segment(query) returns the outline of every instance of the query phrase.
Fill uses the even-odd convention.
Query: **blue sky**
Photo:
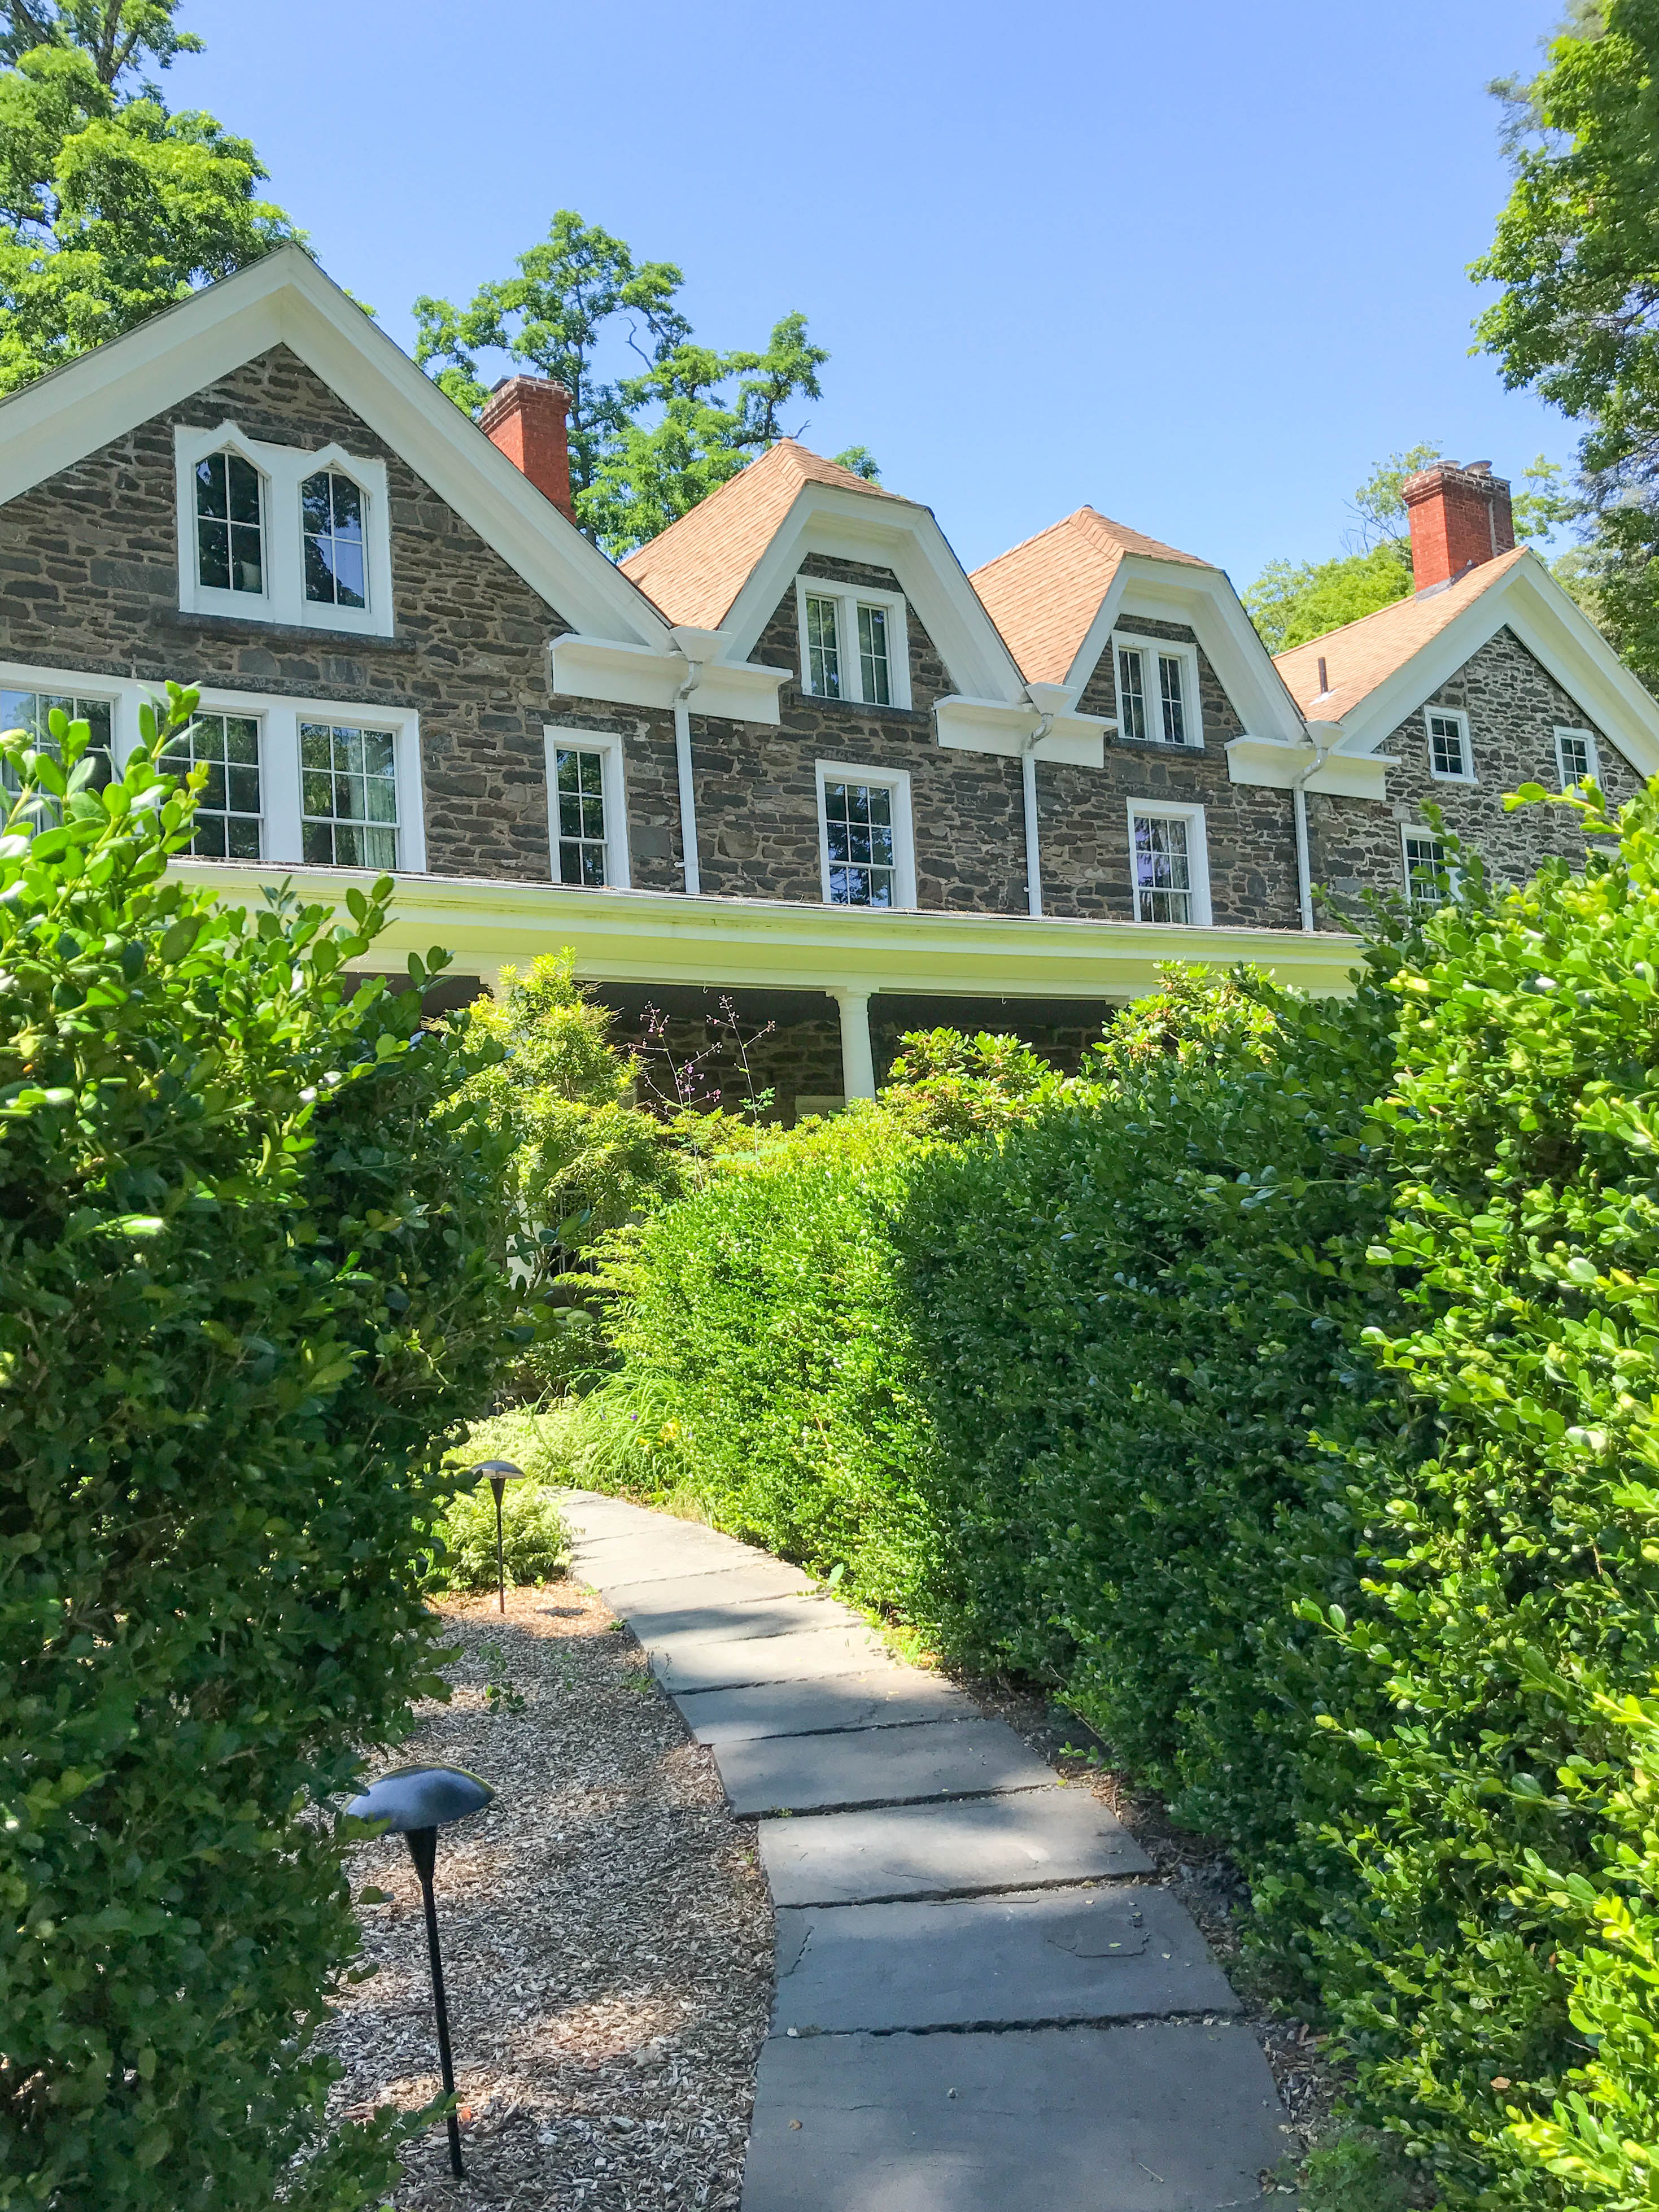
[[[653,0],[580,9],[505,0],[474,12],[423,0],[186,0],[181,15],[210,49],[170,72],[173,104],[204,106],[253,138],[273,175],[270,191],[310,232],[322,262],[407,345],[417,293],[467,297],[570,206],[687,272],[684,301],[701,338],[721,347],[759,343],[776,315],[799,307],[833,357],[799,433],[822,452],[869,445],[890,487],[927,501],[969,568],[1083,503],[1226,566],[1241,586],[1273,555],[1310,558],[1341,550],[1348,497],[1377,458],[1425,437],[1515,477],[1540,451],[1569,461],[1573,428],[1468,352],[1479,296],[1464,270],[1486,244],[1507,188],[1489,79],[1537,65],[1537,41],[1559,9],[1528,0],[1393,0],[1386,8],[1310,0],[945,5],[846,0],[809,9],[718,0],[696,9]]]

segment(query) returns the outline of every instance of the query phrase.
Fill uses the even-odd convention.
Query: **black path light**
[[[478,1464],[472,1471],[475,1474],[489,1477],[494,1492],[497,1528],[498,1575],[498,1611],[504,1615],[504,1558],[502,1513],[504,1489],[508,1480],[523,1480],[523,1470],[514,1463],[504,1460],[490,1460]]]
[[[381,1824],[381,1832],[403,1833],[416,1869],[422,1893],[434,2003],[442,2087],[448,2102],[447,2125],[451,2167],[456,2179],[464,2179],[459,2128],[454,2104],[455,2088],[433,1885],[438,1828],[485,1808],[496,1796],[493,1787],[470,1771],[453,1767],[418,1765],[395,1770],[384,1776],[346,1808],[349,1816]]]

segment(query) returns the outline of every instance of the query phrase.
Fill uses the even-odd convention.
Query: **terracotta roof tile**
[[[891,501],[896,495],[785,437],[653,539],[626,557],[619,566],[673,624],[710,629],[718,627],[772,540],[805,483],[820,483]]]
[[[1202,567],[1212,565],[1110,520],[1085,506],[974,572],[969,579],[1028,682],[1062,682],[1066,677],[1124,556],[1132,553]]]
[[[1341,720],[1528,555],[1524,545],[1484,563],[1444,589],[1422,597],[1407,597],[1275,657],[1275,664],[1302,713],[1332,722]],[[1317,664],[1324,658],[1329,690],[1322,695]]]

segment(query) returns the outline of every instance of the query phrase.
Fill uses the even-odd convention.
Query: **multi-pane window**
[[[1427,714],[1431,772],[1437,778],[1467,781],[1474,780],[1467,722],[1462,714],[1431,710]]]
[[[842,696],[836,600],[809,595],[805,602],[807,635],[808,689],[816,696],[835,698]]]
[[[392,870],[398,866],[398,799],[394,735],[392,732],[301,720],[300,729],[304,860],[308,863]]]
[[[1414,911],[1433,910],[1442,905],[1450,895],[1450,884],[1445,863],[1444,841],[1425,829],[1407,828],[1402,832],[1402,852],[1407,892],[1410,905]]]
[[[1183,654],[1161,653],[1148,646],[1120,645],[1116,650],[1120,735],[1133,741],[1185,744],[1188,743],[1188,664]]]
[[[860,603],[857,611],[863,701],[884,706],[892,703],[888,642],[887,611],[884,607]]]
[[[889,908],[895,905],[896,860],[892,789],[885,784],[829,781],[823,787],[830,902]]]
[[[89,726],[90,742],[87,756],[93,766],[88,787],[100,790],[112,779],[112,709],[109,701],[67,696],[0,689],[0,731],[23,730],[36,750],[57,756],[58,745],[50,731],[49,717],[52,708],[61,709],[70,721],[84,720]],[[0,786],[15,793],[18,787],[16,780],[9,769],[0,773]]]
[[[604,759],[600,751],[563,747],[556,751],[556,764],[560,882],[574,885],[603,885],[607,882]]]
[[[1133,818],[1134,886],[1138,921],[1184,926],[1194,922],[1193,824],[1184,817],[1136,813]]]
[[[1561,790],[1570,790],[1598,775],[1598,765],[1593,738],[1589,732],[1558,728],[1554,734]]]
[[[330,469],[309,476],[301,486],[301,509],[304,535],[305,592],[307,601],[361,610],[368,605],[362,490],[352,479]]]
[[[200,460],[194,469],[198,575],[204,587],[263,595],[264,586],[261,481],[258,470],[240,453],[219,452]]]
[[[180,777],[204,763],[208,777],[198,801],[191,850],[196,856],[257,860],[261,858],[261,797],[258,720],[252,717],[227,714],[203,713],[165,747],[159,764]]]

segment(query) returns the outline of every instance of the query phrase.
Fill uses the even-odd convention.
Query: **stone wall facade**
[[[1369,893],[1399,898],[1404,888],[1401,826],[1424,823],[1425,803],[1439,806],[1448,827],[1480,854],[1498,882],[1523,882],[1546,859],[1559,856],[1582,866],[1585,844],[1571,809],[1539,805],[1504,812],[1503,797],[1528,781],[1554,790],[1559,782],[1554,734],[1557,726],[1594,732],[1603,790],[1620,805],[1641,787],[1641,776],[1508,628],[1499,630],[1420,708],[1405,719],[1380,749],[1398,762],[1388,770],[1389,803],[1310,793],[1309,823],[1312,878],[1326,895],[1318,910],[1322,927],[1340,929]],[[1476,781],[1472,784],[1435,778],[1430,769],[1426,714],[1436,707],[1465,710]]]
[[[555,720],[622,735],[634,836],[635,881],[648,888],[681,884],[672,722],[669,714],[551,697],[547,671],[547,641],[570,626],[289,349],[279,345],[0,507],[0,657],[77,674],[167,680],[420,714],[428,870],[434,873],[547,881],[551,872],[544,725]],[[387,638],[179,611],[173,425],[211,428],[228,419],[258,441],[313,449],[330,442],[386,465],[396,635]]]
[[[1127,803],[1136,798],[1203,805],[1213,924],[1217,926],[1297,928],[1300,915],[1291,799],[1289,792],[1231,782],[1224,748],[1230,740],[1244,733],[1242,720],[1190,626],[1127,615],[1121,627],[1129,635],[1182,643],[1194,651],[1199,672],[1201,746],[1134,742],[1109,734],[1102,769],[1044,764],[1038,770],[1044,908],[1052,914],[1129,921],[1134,918]],[[1109,642],[1079,696],[1081,712],[1117,718],[1116,677]]]

